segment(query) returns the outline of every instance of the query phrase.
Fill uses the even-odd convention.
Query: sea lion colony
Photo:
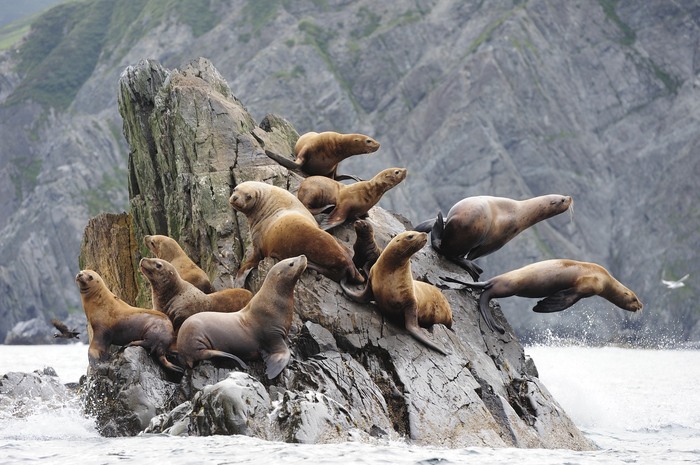
[[[214,291],[206,274],[187,255],[174,239],[161,235],[145,236],[144,243],[157,258],[143,258],[139,268],[152,286],[153,309],[137,309],[121,301],[105,287],[97,272],[83,269],[76,278],[91,335],[89,358],[91,365],[106,358],[109,344],[145,346],[169,370],[180,371],[210,357],[224,357],[236,360],[241,367],[246,367],[245,360],[264,359],[267,377],[274,378],[285,368],[291,356],[285,341],[292,321],[294,288],[304,269],[312,269],[339,283],[348,298],[368,305],[373,301],[380,312],[402,325],[413,338],[443,355],[450,351],[433,341],[425,329],[439,323],[451,328],[453,311],[438,287],[413,279],[410,257],[424,246],[430,233],[432,248],[463,268],[476,281],[483,271],[472,260],[496,251],[528,227],[570,209],[574,201],[569,196],[547,195],[521,201],[489,196],[468,197],[457,202],[443,220],[442,213],[393,238],[383,251],[377,244],[367,214],[384,193],[406,178],[405,168],[385,169],[369,181],[336,174],[338,165],[346,157],[376,151],[380,144],[367,135],[326,132],[302,134],[295,148],[296,161],[266,151],[267,155],[285,167],[307,176],[296,194],[262,182],[246,181],[234,187],[229,202],[235,211],[245,214],[253,246],[241,264],[233,288]],[[479,282],[469,282],[447,277],[443,281],[460,283],[480,293],[479,310],[488,328],[504,333],[505,329],[494,320],[489,309],[489,299],[514,295],[542,299],[533,310],[537,312],[556,312],[566,309],[580,299],[597,294],[629,312],[643,309],[638,297],[597,264],[567,260],[547,260]],[[244,288],[249,273],[265,256],[279,260],[266,277],[260,290],[254,295]],[[352,252],[325,230],[355,219],[356,241]],[[357,183],[347,187],[334,179],[356,179]],[[314,215],[328,215],[318,221]]]

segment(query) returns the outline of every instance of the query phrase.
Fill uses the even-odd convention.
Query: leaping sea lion
[[[142,346],[150,353],[154,353],[162,365],[169,370],[181,373],[183,370],[169,361],[165,356],[174,338],[173,327],[168,317],[159,311],[134,307],[121,300],[107,288],[99,274],[92,270],[81,270],[76,277],[76,283],[79,289],[83,306],[92,335],[88,351],[88,358],[91,366],[108,358],[110,345],[131,346]]]
[[[183,279],[191,283],[208,295],[216,290],[212,286],[207,274],[189,258],[176,240],[164,235],[146,235],[144,238],[144,243],[147,247],[156,257],[167,261],[172,264]]]
[[[366,135],[354,133],[350,134],[343,134],[330,131],[318,133],[314,132],[309,132],[300,136],[295,145],[295,161],[265,149],[265,154],[289,170],[299,171],[310,176],[324,176],[339,180],[348,179],[360,180],[356,176],[336,175],[338,164],[343,160],[354,155],[372,153],[379,149],[380,145],[377,141]]]
[[[286,340],[292,321],[294,309],[294,287],[307,264],[306,256],[302,256],[281,260],[270,269],[260,289],[242,311],[228,314],[205,312],[194,315],[185,321],[180,330],[177,339],[178,355],[185,366],[192,368],[197,361],[218,357],[232,358],[236,360],[262,358],[265,363],[267,377],[272,380],[287,366],[291,356]]]
[[[328,230],[343,223],[348,219],[363,218],[371,208],[377,204],[384,194],[405,179],[407,171],[405,168],[390,168],[382,171],[369,180],[346,185],[332,179],[321,176],[310,176],[302,181],[297,192],[297,197],[309,210],[313,214],[317,214],[327,209],[332,205],[336,206],[320,224],[321,229]]]
[[[229,201],[234,209],[244,214],[248,221],[252,245],[246,260],[241,264],[235,280],[235,285],[242,287],[249,272],[265,257],[270,257],[280,260],[304,254],[308,259],[308,267],[315,270],[337,282],[345,277],[352,282],[365,282],[353,263],[349,250],[342,245],[329,233],[320,229],[314,217],[293,194],[281,188],[258,181],[247,181],[237,185],[234,189]]]
[[[206,294],[192,284],[181,278],[173,265],[168,261],[156,258],[143,258],[140,262],[140,270],[151,284],[153,308],[167,315],[172,322],[176,335],[185,320],[195,314],[201,312],[221,312],[225,313],[239,311],[251,300],[252,294],[249,290],[240,288],[230,288]]]
[[[494,277],[484,282],[464,282],[451,278],[442,278],[448,281],[460,283],[471,289],[482,290],[479,300],[479,309],[489,328],[498,330],[501,334],[506,331],[495,322],[489,310],[490,299],[514,296],[533,298],[544,298],[535,305],[533,312],[548,313],[561,311],[573,305],[580,299],[596,295],[603,297],[622,309],[634,312],[641,310],[643,305],[636,295],[612,276],[605,268],[597,264],[564,259],[553,259],[534,263]]]
[[[353,300],[364,303],[374,300],[381,313],[392,318],[403,318],[406,329],[413,337],[425,345],[445,355],[449,352],[430,339],[423,328],[439,323],[451,328],[452,322],[452,311],[447,300],[438,288],[430,284],[414,280],[411,271],[410,258],[427,243],[427,234],[413,231],[405,231],[394,237],[382,252],[370,270],[368,281],[360,292],[350,289],[345,282],[341,282],[342,290]]]
[[[431,244],[436,251],[465,269],[477,281],[483,270],[472,261],[496,251],[525,229],[539,222],[564,212],[573,204],[571,196],[555,195],[544,195],[520,201],[501,197],[482,196],[468,197],[456,203],[449,211],[445,220],[439,211],[437,218],[422,222],[412,229],[423,232],[431,232]]]

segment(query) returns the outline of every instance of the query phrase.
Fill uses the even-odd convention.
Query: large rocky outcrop
[[[482,323],[472,294],[447,288],[444,292],[455,314],[452,331],[438,324],[431,334],[452,352],[445,357],[417,343],[403,328],[384,320],[372,305],[360,305],[345,298],[338,284],[309,270],[303,274],[295,290],[295,313],[289,338],[293,356],[287,368],[273,381],[264,380],[261,362],[252,362],[248,375],[207,361],[188,371],[179,383],[134,365],[136,348],[116,355],[111,364],[91,370],[84,388],[105,434],[134,434],[144,429],[148,416],[155,417],[148,431],[165,431],[175,434],[247,434],[272,439],[300,442],[346,441],[348,435],[406,437],[418,443],[453,447],[476,446],[556,447],[583,449],[592,447],[539,381],[533,364],[495,305],[495,316],[509,328],[504,336],[492,332]],[[135,252],[129,245],[150,233],[174,236],[189,254],[205,269],[218,287],[229,286],[250,240],[245,217],[234,213],[227,203],[233,184],[247,180],[261,180],[294,191],[300,179],[266,157],[263,148],[289,154],[298,134],[282,117],[267,115],[259,125],[231,92],[226,82],[208,60],[198,59],[178,71],[165,69],[155,61],[143,61],[124,70],[120,80],[119,106],[130,147],[130,194],[132,239],[110,247],[110,235],[93,230],[97,226],[111,230],[110,221],[122,222],[119,216],[93,221],[86,235],[98,242],[83,248],[82,260],[106,267],[97,271],[108,276],[138,274],[130,258]],[[415,278],[439,284],[439,274],[463,274],[426,246],[412,260]],[[379,207],[370,210],[369,219],[382,246],[396,233],[406,228],[401,218]],[[255,292],[274,261],[266,258],[247,283]],[[355,232],[347,224],[333,233],[342,242],[351,246]],[[147,304],[149,288],[141,283],[134,303]],[[139,386],[159,393],[156,399],[138,392]],[[111,402],[93,401],[107,397]]]
[[[556,218],[534,227],[497,253],[480,260],[486,278],[544,258],[565,257],[601,262],[640,296],[646,305],[643,314],[631,316],[595,298],[557,315],[534,315],[527,300],[508,299],[503,307],[520,336],[536,338],[550,332],[598,341],[654,342],[654,333],[672,342],[700,339],[696,276],[700,276],[700,262],[694,259],[698,245],[697,178],[700,174],[697,123],[699,109],[697,50],[700,33],[697,5],[692,1],[579,0],[556,4],[546,0],[467,2],[458,0],[330,1],[260,2],[211,0],[197,9],[174,7],[165,1],[88,0],[82,8],[69,4],[45,16],[19,49],[0,53],[0,280],[0,338],[19,321],[57,315],[60,319],[81,306],[72,284],[81,235],[89,217],[101,211],[121,211],[127,207],[127,164],[114,87],[125,65],[149,56],[172,68],[200,54],[210,58],[259,122],[267,112],[283,114],[299,132],[326,130],[366,132],[383,143],[379,153],[344,163],[345,169],[367,178],[386,166],[408,166],[410,179],[388,193],[382,204],[417,223],[466,196],[488,194],[521,198],[553,192],[572,194],[577,203],[574,218]],[[690,273],[684,289],[667,289],[659,280],[679,278]],[[101,53],[81,54],[79,46],[102,44]],[[93,73],[75,81],[70,73],[87,67]],[[66,103],[59,88],[67,83],[74,98]],[[62,100],[63,106],[40,100],[40,96]]]

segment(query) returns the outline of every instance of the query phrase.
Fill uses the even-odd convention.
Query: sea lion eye
[[[162,264],[157,262],[156,263],[156,267],[157,269],[161,269],[162,268]]]
[[[367,139],[366,142],[366,144],[370,145],[371,143],[372,145],[372,139]]]
[[[90,280],[90,281],[94,279],[93,276],[89,274],[88,276],[88,280]]]
[[[414,238],[414,236],[415,235],[411,234],[406,237],[410,240]]]
[[[252,195],[248,194],[247,193],[245,197],[247,201],[251,200],[252,199]]]

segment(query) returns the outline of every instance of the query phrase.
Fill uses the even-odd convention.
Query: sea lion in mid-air
[[[265,363],[267,377],[272,380],[287,366],[291,356],[286,340],[293,319],[294,305],[294,287],[307,265],[307,258],[302,255],[280,261],[271,268],[264,280],[262,286],[245,308],[238,312],[229,314],[205,312],[194,315],[185,321],[178,334],[177,341],[178,355],[185,366],[192,368],[197,361],[218,357],[231,358],[238,361],[262,358]]]
[[[142,346],[150,353],[154,353],[162,365],[171,371],[182,372],[183,370],[169,361],[166,357],[170,346],[174,339],[173,327],[168,317],[159,311],[134,307],[121,300],[107,288],[99,274],[92,270],[81,270],[75,278],[80,292],[82,303],[92,335],[88,350],[88,358],[91,366],[108,358],[110,345],[131,346]]]
[[[144,238],[144,243],[147,247],[156,257],[170,262],[176,269],[181,277],[186,281],[190,282],[205,293],[208,294],[215,291],[206,273],[190,259],[175,239],[169,237],[164,235],[146,235]]]
[[[354,155],[372,153],[379,149],[380,145],[374,138],[361,134],[343,134],[330,131],[318,133],[311,131],[300,136],[295,145],[295,161],[265,149],[265,152],[268,156],[286,168],[295,171],[300,171],[309,176],[324,176],[339,180],[348,179],[360,180],[354,176],[336,174],[338,164],[343,160]]]
[[[171,320],[176,334],[186,319],[199,312],[221,312],[225,313],[239,311],[251,300],[252,294],[249,290],[240,288],[229,288],[206,294],[192,284],[181,278],[173,265],[168,261],[156,258],[142,258],[139,265],[142,273],[151,284],[153,308],[167,315]]]
[[[431,232],[431,244],[436,251],[465,269],[474,280],[478,280],[482,270],[473,260],[496,251],[525,229],[541,221],[568,210],[573,201],[570,196],[556,195],[552,194],[519,201],[501,197],[482,196],[468,197],[456,203],[449,211],[445,220],[439,211],[437,218],[423,222],[412,229],[423,232]]]
[[[407,331],[416,339],[425,345],[443,354],[449,353],[428,336],[423,328],[439,323],[451,328],[452,322],[452,311],[447,300],[438,288],[430,284],[413,279],[410,263],[410,258],[427,243],[427,234],[413,231],[405,231],[394,237],[382,252],[370,270],[368,281],[360,292],[350,289],[343,280],[340,284],[347,296],[358,302],[365,303],[374,300],[382,314],[395,318],[402,318]]]
[[[235,280],[235,285],[242,287],[249,272],[265,257],[270,257],[280,260],[304,254],[307,258],[309,267],[337,282],[346,277],[352,282],[364,282],[364,278],[353,264],[349,249],[340,244],[331,234],[320,229],[314,217],[294,195],[284,189],[258,181],[247,181],[237,185],[234,189],[229,201],[233,208],[246,216],[249,225],[252,247],[247,253],[247,259],[241,264]]]
[[[335,206],[320,224],[321,229],[328,230],[343,223],[348,219],[365,217],[370,209],[377,204],[384,194],[405,179],[407,171],[405,168],[390,168],[382,171],[369,180],[347,185],[323,176],[310,176],[302,181],[297,192],[297,197],[309,210],[313,214],[318,214],[332,206]]]
[[[603,297],[622,309],[634,312],[641,310],[643,305],[636,295],[612,276],[605,268],[597,264],[564,259],[553,259],[534,263],[494,277],[484,282],[464,282],[451,278],[442,278],[448,281],[460,283],[471,289],[482,290],[479,300],[480,312],[490,329],[497,329],[501,334],[505,332],[504,328],[495,322],[489,308],[490,299],[514,296],[533,298],[544,298],[535,305],[533,312],[548,313],[561,311],[573,305],[580,299],[596,295]]]

